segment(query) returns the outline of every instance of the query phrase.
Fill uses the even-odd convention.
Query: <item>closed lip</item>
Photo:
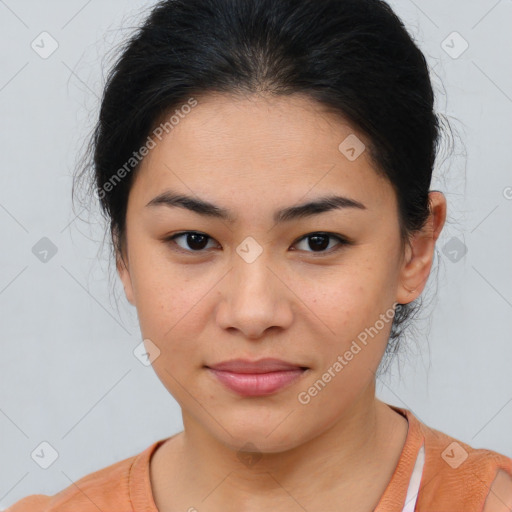
[[[225,361],[212,365],[208,365],[207,367],[214,370],[225,371],[236,373],[240,373],[255,374],[282,371],[287,371],[301,369],[307,369],[307,367],[297,364],[291,363],[275,358],[266,358],[254,361],[243,359],[233,359]]]

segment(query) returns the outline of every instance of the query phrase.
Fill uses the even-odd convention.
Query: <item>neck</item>
[[[317,436],[292,449],[277,453],[257,453],[252,463],[232,449],[220,442],[189,416],[184,416],[184,425],[179,452],[179,463],[175,464],[177,488],[184,489],[194,486],[196,503],[199,496],[207,498],[213,510],[224,508],[242,508],[246,510],[259,510],[264,506],[273,506],[281,500],[286,505],[292,496],[301,504],[299,497],[324,496],[330,495],[345,496],[356,503],[367,494],[368,484],[374,485],[376,498],[382,493],[395,467],[405,439],[407,422],[372,394],[370,398],[363,399],[357,402],[335,423]]]

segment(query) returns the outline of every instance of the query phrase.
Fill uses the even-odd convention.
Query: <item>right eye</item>
[[[214,239],[203,233],[191,231],[184,232],[178,233],[164,239],[164,241],[170,245],[172,249],[180,252],[191,253],[199,253],[204,252],[205,243],[208,239],[212,240]],[[175,241],[181,239],[183,239],[185,245],[187,245],[192,249],[190,250]],[[178,249],[174,248],[178,245]]]

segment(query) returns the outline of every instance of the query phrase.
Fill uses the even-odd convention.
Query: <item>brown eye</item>
[[[191,232],[184,232],[176,234],[166,239],[166,241],[178,246],[180,250],[187,252],[202,252],[206,248],[208,240],[214,240],[208,236],[202,233],[189,231]],[[181,245],[175,241],[180,239],[182,239],[184,245]]]
[[[325,254],[330,254],[346,246],[354,243],[345,237],[329,233],[319,232],[309,234],[302,237],[295,245],[299,243],[304,243],[305,247],[299,250],[320,255]],[[203,233],[190,231],[175,234],[167,238],[163,241],[172,245],[174,250],[187,253],[198,253],[205,252],[208,247],[207,241],[214,239]],[[331,241],[337,241],[337,244],[332,245]],[[180,244],[176,240],[181,240]]]
[[[307,252],[320,253],[330,253],[342,248],[342,247],[346,245],[350,245],[351,242],[345,238],[338,235],[334,235],[329,233],[323,233],[312,233],[305,236],[300,239],[299,243],[306,241],[306,249],[301,249]],[[338,242],[337,246],[332,250],[332,246],[327,250],[326,250],[329,246],[329,240],[337,240]]]

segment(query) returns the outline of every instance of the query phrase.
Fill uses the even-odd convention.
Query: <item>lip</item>
[[[274,372],[281,371],[285,371],[301,369],[305,369],[306,367],[300,365],[287,362],[286,361],[274,358],[265,358],[254,361],[243,359],[233,359],[212,365],[209,365],[208,368],[215,370],[227,371],[235,373],[249,373],[253,374]]]
[[[207,366],[208,371],[218,379],[224,386],[238,394],[244,396],[268,396],[290,385],[305,374],[308,368],[276,359],[270,358],[267,358],[256,361],[252,361],[240,359],[235,359],[227,361],[211,366]]]

